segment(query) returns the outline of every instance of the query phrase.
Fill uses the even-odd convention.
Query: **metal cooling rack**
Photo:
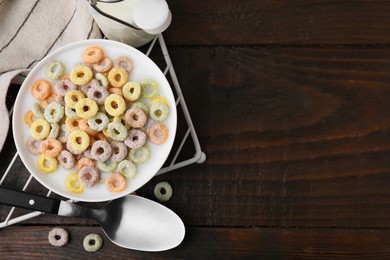
[[[156,49],[156,42],[158,41],[161,53],[160,53],[164,58],[166,67],[161,71],[167,76],[168,71],[171,81],[171,85],[173,85],[176,99],[176,106],[180,106],[181,109],[188,127],[177,148],[171,151],[169,158],[173,156],[169,163],[158,171],[156,175],[160,175],[174,170],[194,163],[203,163],[206,159],[206,155],[201,149],[199,141],[186,104],[184,98],[182,91],[169,55],[168,50],[162,35],[161,33],[153,39],[145,54],[149,56],[152,51]],[[8,213],[4,221],[0,223],[0,229],[43,214],[42,212],[36,211],[22,215],[13,217],[15,207],[12,207]],[[193,157],[178,162],[178,157],[189,136],[191,137],[195,149],[195,153]],[[19,155],[17,151],[0,180],[0,186],[9,175],[9,174],[12,167]],[[26,182],[22,190],[25,191],[33,178],[31,174]],[[49,189],[46,196],[50,196],[53,192]],[[73,200],[68,200],[72,202],[77,202]],[[12,114],[12,110],[10,114]]]

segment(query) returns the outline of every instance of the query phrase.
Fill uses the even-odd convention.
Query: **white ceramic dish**
[[[54,51],[49,54],[37,64],[27,77],[22,85],[15,102],[13,117],[13,133],[16,146],[20,156],[24,164],[29,171],[40,183],[56,193],[67,198],[83,201],[94,202],[111,200],[128,194],[138,189],[150,180],[157,172],[161,168],[169,154],[172,147],[176,131],[177,121],[176,107],[174,97],[170,86],[164,75],[155,63],[145,55],[136,49],[122,43],[108,40],[86,40],[69,44]],[[66,73],[69,73],[74,66],[82,61],[82,52],[88,47],[94,45],[101,46],[107,56],[114,59],[119,56],[127,56],[133,61],[134,67],[129,80],[138,82],[144,79],[149,78],[155,80],[159,85],[160,91],[160,95],[166,98],[169,104],[170,110],[169,116],[164,122],[167,126],[169,130],[169,136],[167,141],[160,145],[155,145],[148,141],[147,144],[151,151],[151,156],[148,162],[137,166],[137,173],[135,177],[127,182],[127,187],[123,192],[117,193],[113,193],[108,191],[103,184],[99,183],[91,188],[87,188],[80,194],[72,193],[66,189],[64,184],[66,175],[74,171],[64,169],[61,165],[53,174],[46,174],[39,171],[36,165],[37,157],[29,153],[27,149],[26,143],[30,135],[29,129],[24,122],[24,116],[27,111],[31,109],[33,105],[36,101],[31,94],[31,87],[36,80],[41,79],[47,79],[45,72],[46,65],[53,60],[59,60],[63,62],[67,68]],[[55,81],[50,81],[54,84]]]

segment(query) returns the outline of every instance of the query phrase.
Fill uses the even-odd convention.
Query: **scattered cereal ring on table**
[[[99,250],[102,247],[103,241],[100,235],[96,234],[89,234],[84,238],[83,243],[84,249],[88,252],[95,252]]]
[[[89,47],[84,51],[82,55],[82,59],[87,63],[97,63],[104,59],[104,50],[97,46],[92,46],[90,47]]]
[[[54,89],[55,93],[59,96],[65,96],[68,91],[76,90],[77,88],[76,84],[75,84],[69,79],[64,79],[57,81],[55,85],[54,84]]]
[[[127,72],[128,73],[130,74],[133,69],[133,63],[128,57],[124,56],[119,56],[121,57],[117,57],[114,61],[114,67],[120,67],[124,68]]]
[[[87,84],[92,78],[93,77],[93,73],[91,69],[87,66],[80,65],[76,65],[72,70],[70,74],[70,80],[75,84],[80,86],[83,85]]]
[[[110,144],[107,141],[103,140],[97,140],[99,141],[95,141],[91,148],[91,156],[97,161],[106,161],[111,156],[112,152],[112,148]]]
[[[40,141],[37,140],[32,137],[29,137],[28,141],[27,139],[27,147],[29,152],[34,155],[39,155],[40,153],[39,144],[40,146]]]
[[[62,150],[57,159],[58,159],[59,163],[66,169],[70,169],[74,167],[75,163],[75,159],[73,155],[73,154],[66,150]]]
[[[161,182],[157,184],[156,185],[154,189],[154,194],[157,200],[158,200],[161,202],[165,202],[169,200],[172,196],[173,194],[173,190],[171,186],[168,182]]]
[[[33,138],[37,140],[42,140],[46,138],[49,135],[50,131],[50,124],[44,119],[39,118],[33,122],[30,128],[30,133]]]
[[[45,80],[39,80],[35,82],[32,87],[32,94],[34,98],[41,101],[47,98],[51,93],[51,86],[49,82]]]
[[[40,171],[47,174],[53,173],[58,167],[58,161],[54,158],[49,158],[42,154],[41,153],[38,157],[37,162],[37,166]]]
[[[156,121],[163,121],[167,119],[169,114],[169,108],[163,103],[153,103],[150,108],[150,114],[149,114],[152,119]]]
[[[58,79],[64,74],[65,70],[65,65],[60,61],[51,61],[46,67],[45,71],[46,75],[49,79],[56,80]]]
[[[97,103],[93,100],[89,98],[84,98],[82,99],[81,99],[77,102],[75,107],[77,115],[81,118],[86,119],[88,119],[94,116],[95,116],[98,111],[98,107]]]
[[[81,183],[78,178],[78,174],[76,173],[70,173],[72,174],[68,174],[65,179],[65,186],[70,192],[78,194],[82,193],[84,191],[84,187]]]
[[[64,101],[67,106],[73,109],[75,109],[75,107],[79,100],[80,100],[83,98],[85,98],[85,96],[81,91],[77,90],[71,90],[73,91],[68,91],[65,95]]]
[[[113,141],[111,144],[112,150],[111,160],[115,162],[119,162],[123,160],[126,156],[128,152],[127,146],[122,142]]]
[[[70,146],[75,150],[80,152],[84,152],[88,147],[90,142],[90,139],[88,135],[85,131],[81,130],[74,130],[70,132],[68,139]]]
[[[128,179],[132,179],[136,174],[136,167],[134,163],[129,160],[122,160],[118,165],[116,170]]]
[[[112,116],[118,116],[124,113],[126,109],[126,103],[122,97],[116,94],[110,94],[106,99],[104,103],[104,106],[107,113]]]
[[[147,137],[146,139],[146,134],[142,131],[138,129],[133,129],[129,131],[128,136],[124,141],[125,145],[132,149],[136,149],[141,147],[145,144]]]
[[[106,98],[108,97],[109,93],[107,89],[101,86],[93,86],[88,90],[87,95],[87,97],[94,100],[98,105],[103,105],[105,101]]]
[[[108,80],[111,85],[112,86],[118,88],[122,87],[127,81],[128,83],[128,74],[126,70],[124,68],[120,67],[115,67],[111,69],[108,74]]]
[[[145,79],[140,82],[141,88],[141,96],[145,98],[152,98],[159,95],[159,88],[157,82],[151,79]]]
[[[76,169],[80,171],[84,166],[88,166],[95,167],[95,163],[92,159],[85,157],[84,157],[80,159],[77,163]]]
[[[51,102],[47,107],[45,110],[44,115],[45,119],[50,123],[57,123],[63,118],[64,114],[64,107],[58,103],[56,102]]]
[[[108,57],[106,57],[99,62],[100,63],[95,63],[93,64],[93,68],[96,72],[101,73],[103,73],[109,71],[113,66],[113,61]]]
[[[116,141],[124,141],[128,135],[126,126],[119,122],[112,122],[108,124],[107,131],[108,137],[109,137]]]
[[[49,232],[48,236],[48,240],[50,244],[57,247],[61,247],[67,244],[68,242],[68,233],[65,229],[61,228],[54,228]]]
[[[47,157],[51,158],[55,158],[59,156],[59,155],[62,150],[62,143],[59,141],[55,139],[44,139],[40,144],[40,152]]]
[[[138,108],[130,108],[130,109],[126,111],[125,116],[126,122],[132,127],[137,128],[141,128],[145,125],[147,121],[147,117],[145,113],[142,109]]]
[[[135,149],[131,149],[130,153],[129,154],[129,159],[133,161],[136,164],[140,164],[144,163],[148,161],[150,157],[150,149],[146,146],[142,146],[142,147]]]
[[[126,99],[130,101],[134,101],[138,99],[140,97],[141,93],[141,87],[139,83],[137,82],[128,82],[123,86],[122,91],[123,95]]]
[[[88,124],[90,128],[96,131],[101,131],[104,129],[106,129],[109,123],[109,119],[106,114],[102,113],[103,112],[98,112],[95,116],[89,119],[88,120]]]
[[[33,123],[33,112],[30,110],[26,112],[24,116],[24,121],[27,125],[28,127],[32,127],[31,126]]]
[[[111,192],[120,192],[126,189],[126,179],[122,174],[118,173],[114,173],[107,177],[107,178],[104,183],[106,188]]]
[[[160,122],[155,122],[150,128],[148,134],[149,138],[153,144],[161,144],[165,142],[168,138],[168,129],[164,123]]]
[[[98,170],[94,167],[86,165],[87,166],[82,167],[78,173],[78,178],[84,187],[89,188],[96,184],[99,180],[100,178],[100,174]]]

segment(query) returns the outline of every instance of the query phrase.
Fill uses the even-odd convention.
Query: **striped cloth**
[[[39,61],[51,51],[56,49],[68,43],[84,39],[97,38],[102,38],[100,30],[89,13],[87,0],[0,0],[0,119],[2,123],[0,125],[0,152],[3,146],[9,127],[9,114],[5,104],[6,95],[12,79],[21,74],[26,74]]]

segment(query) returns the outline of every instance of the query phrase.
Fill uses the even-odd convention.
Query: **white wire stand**
[[[206,155],[201,149],[199,141],[186,104],[184,98],[182,91],[169,55],[168,50],[162,35],[162,33],[153,39],[145,55],[149,56],[156,45],[157,40],[161,50],[161,55],[163,55],[165,62],[165,68],[162,73],[167,76],[168,71],[173,87],[173,91],[175,92],[176,102],[176,107],[181,109],[187,125],[187,129],[185,132],[183,137],[179,140],[177,135],[175,141],[179,141],[177,146],[177,148],[172,150],[170,155],[168,158],[173,158],[168,162],[166,162],[165,166],[158,171],[156,175],[160,175],[191,164],[198,163],[203,163],[206,159]],[[36,211],[31,212],[18,216],[14,216],[15,207],[12,207],[6,216],[4,221],[0,222],[0,229],[38,216],[42,214],[42,212]],[[184,145],[190,136],[192,139],[195,151],[194,157],[180,161],[178,159]],[[6,178],[10,176],[11,168],[19,156],[18,152],[16,152],[0,180],[0,185],[2,185]],[[34,177],[30,175],[24,185],[22,190],[25,191]],[[46,196],[50,196],[53,192],[49,189]],[[78,202],[73,200],[68,200],[71,202]],[[12,108],[10,113],[12,115]],[[42,189],[45,189],[42,185]]]

